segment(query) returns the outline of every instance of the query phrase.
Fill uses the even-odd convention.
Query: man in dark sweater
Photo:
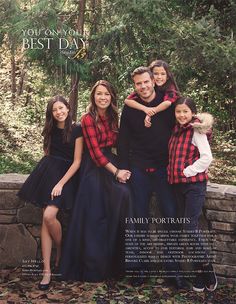
[[[118,154],[121,168],[129,169],[131,173],[130,183],[134,200],[133,205],[136,218],[150,218],[149,207],[149,203],[152,193],[155,192],[157,196],[159,210],[164,218],[176,218],[176,204],[171,187],[167,181],[168,149],[168,142],[175,122],[173,105],[167,109],[152,116],[151,127],[148,128],[144,126],[145,113],[125,105],[122,112],[119,135],[118,146]],[[154,107],[160,104],[163,100],[164,92],[160,91],[156,92],[154,88],[154,80],[151,71],[146,67],[138,67],[131,75],[133,80],[135,89],[137,96],[136,101],[148,107]],[[178,271],[178,264],[174,262],[165,264],[167,272],[175,274],[174,282],[177,288],[182,288],[182,280],[176,275],[175,270]],[[168,230],[174,229],[174,227],[167,224],[164,228]]]
[[[153,192],[155,191],[160,202],[160,210],[164,217],[176,217],[175,203],[170,186],[167,181],[168,149],[168,142],[175,122],[173,106],[164,111],[158,113],[152,117],[151,125],[150,129],[144,126],[145,113],[125,105],[122,112],[118,144],[118,153],[121,167],[130,169],[132,173],[130,181],[135,200],[134,204],[136,217],[149,217],[149,200]],[[158,91],[157,95],[154,89],[154,81],[151,71],[146,67],[138,67],[132,74],[137,97],[136,101],[148,107],[154,107],[161,103],[165,92]]]

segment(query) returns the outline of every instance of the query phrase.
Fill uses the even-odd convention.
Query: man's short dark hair
[[[131,73],[131,78],[133,79],[136,75],[140,75],[144,73],[148,73],[153,80],[153,75],[152,71],[147,67],[141,66],[137,68]]]

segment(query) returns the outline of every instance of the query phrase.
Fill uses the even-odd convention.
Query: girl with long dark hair
[[[48,103],[46,113],[46,118],[44,128],[42,134],[44,138],[44,151],[45,155],[39,162],[34,170],[29,176],[20,190],[18,194],[20,198],[35,205],[43,208],[43,216],[41,232],[41,241],[43,264],[43,277],[38,286],[40,290],[45,290],[49,288],[52,273],[50,264],[52,247],[53,240],[56,246],[56,257],[55,266],[58,266],[61,254],[61,248],[62,230],[61,225],[57,218],[59,209],[71,209],[74,199],[75,189],[77,185],[77,177],[74,173],[79,169],[82,155],[83,141],[81,126],[77,125],[72,122],[70,107],[68,102],[61,96],[54,96]]]

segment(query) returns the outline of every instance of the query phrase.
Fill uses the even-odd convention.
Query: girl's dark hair
[[[184,104],[188,106],[193,114],[197,114],[197,110],[195,102],[190,98],[186,97],[180,97],[175,103],[175,108],[178,105]]]
[[[42,133],[43,138],[44,136],[43,145],[44,153],[49,154],[50,150],[51,139],[53,128],[57,127],[57,121],[54,119],[53,114],[53,105],[58,101],[64,104],[69,110],[68,115],[65,121],[65,125],[63,131],[63,141],[64,143],[69,142],[71,134],[72,128],[72,118],[70,106],[69,104],[63,96],[57,95],[59,96],[55,96],[50,99],[47,105],[46,113],[46,117],[44,127]]]
[[[167,74],[167,80],[165,84],[163,85],[161,89],[165,91],[169,89],[171,84],[172,85],[173,85],[175,89],[177,94],[180,95],[180,92],[177,84],[168,64],[165,61],[161,60],[156,60],[150,63],[149,67],[153,74],[153,69],[156,67],[163,67],[165,70]]]
[[[92,89],[90,95],[90,103],[88,107],[88,111],[93,117],[99,128],[99,116],[96,104],[95,103],[95,92],[98,86],[101,85],[105,87],[107,89],[111,96],[111,103],[107,109],[106,111],[109,123],[110,126],[112,130],[117,131],[118,131],[118,115],[117,98],[115,90],[111,83],[105,80],[100,80],[95,83],[95,84]]]

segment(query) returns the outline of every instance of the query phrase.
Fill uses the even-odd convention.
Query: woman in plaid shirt
[[[116,158],[111,149],[116,146],[118,130],[118,112],[116,102],[116,95],[113,86],[105,80],[101,80],[96,83],[92,89],[90,97],[90,104],[87,113],[83,116],[81,121],[84,140],[86,145],[81,167],[80,184],[76,199],[71,221],[69,228],[62,260],[62,274],[64,279],[78,280],[92,282],[98,282],[107,279],[121,276],[124,272],[124,246],[125,218],[131,216],[131,199],[129,190],[125,184],[132,174],[127,170],[119,170],[116,165]]]
[[[184,231],[189,236],[189,240],[192,242],[194,259],[193,264],[196,275],[193,285],[193,291],[203,292],[205,288],[210,291],[214,291],[217,286],[217,280],[210,260],[209,253],[205,245],[206,243],[203,239],[198,224],[199,219],[205,199],[206,189],[206,183],[208,179],[207,171],[212,159],[211,151],[208,140],[207,135],[211,129],[213,122],[212,116],[208,113],[204,113],[196,115],[197,112],[195,104],[192,99],[182,97],[176,101],[175,114],[177,122],[169,142],[168,182],[173,185],[178,204],[179,216],[190,219],[182,227]],[[201,252],[196,252],[198,246]]]

